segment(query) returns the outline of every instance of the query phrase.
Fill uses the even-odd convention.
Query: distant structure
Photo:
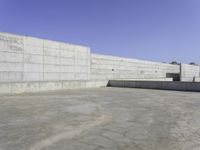
[[[115,79],[147,80],[154,81],[186,81],[188,82],[199,81],[199,66],[192,64],[193,65],[183,64],[170,64],[126,58],[95,54],[92,53],[89,47],[54,41],[43,39],[0,32],[0,93],[14,93],[31,92],[60,89],[69,89],[106,86],[108,80]]]

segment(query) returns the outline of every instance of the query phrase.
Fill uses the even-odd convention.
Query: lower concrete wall
[[[125,81],[173,81],[173,78],[147,78],[149,79],[145,78],[147,79],[122,79]],[[121,79],[114,79],[117,80],[123,80]]]
[[[6,83],[1,83],[0,86],[0,94],[12,94],[36,92],[48,91],[59,90],[73,89],[90,88],[103,87],[107,86],[108,82],[107,80],[99,81],[90,81],[83,80],[79,81],[51,81],[47,82],[43,81],[39,82],[18,82],[12,83],[14,82]]]
[[[172,82],[164,81],[166,82],[160,81],[136,81],[118,80],[110,80],[108,84],[108,86],[113,87],[118,87],[135,88],[153,89],[171,90],[184,91],[195,91],[200,92],[200,85],[199,83],[191,82]]]

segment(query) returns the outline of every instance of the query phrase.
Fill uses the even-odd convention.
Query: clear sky
[[[184,62],[184,63],[195,62],[200,64],[200,0],[0,0],[0,31],[15,33],[68,42],[81,44],[90,46],[93,52],[97,53],[136,58],[156,61],[169,62],[173,60]]]

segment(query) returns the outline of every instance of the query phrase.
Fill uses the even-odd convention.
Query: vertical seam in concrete
[[[87,61],[90,61],[88,62],[90,63],[87,62],[87,68],[88,66],[87,73],[87,80],[90,80],[90,72],[91,64],[91,60],[90,49],[88,47],[88,57]],[[90,60],[88,60],[88,59],[89,59]]]
[[[182,81],[182,66],[181,62],[179,66],[180,70],[180,81]]]
[[[43,82],[44,80],[44,39],[43,42],[43,56],[42,54],[43,58]]]
[[[76,65],[76,49],[74,45],[74,79],[75,81],[75,77]]]
[[[59,42],[59,80],[61,80],[61,47]]]
[[[23,37],[23,68],[22,77],[22,81],[24,81],[24,77],[25,69],[24,71],[25,66],[24,68],[25,64],[25,55],[24,52],[25,54],[24,50],[25,52],[24,47],[24,43],[25,39],[24,41],[25,37]]]

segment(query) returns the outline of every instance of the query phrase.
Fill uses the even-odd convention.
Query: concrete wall
[[[200,92],[200,85],[199,83],[191,82],[178,82],[160,81],[137,81],[119,80],[110,80],[108,86],[113,87],[134,88],[151,89],[168,90],[186,91],[189,91]]]
[[[195,80],[195,82],[200,82],[200,78],[198,77],[196,77]]]
[[[48,91],[61,90],[72,89],[91,88],[102,87],[106,87],[108,83],[107,79],[106,81],[96,81],[88,80],[90,81],[84,80],[72,80],[70,81],[44,81],[26,82],[4,82],[0,83],[0,95],[3,94],[17,94],[22,93],[37,92]]]
[[[178,65],[174,65],[162,63],[147,61],[118,57],[110,56],[95,54],[91,54],[91,79],[95,80],[104,79],[147,79],[166,78],[166,73],[180,73],[180,66]]]
[[[0,33],[0,93],[10,93],[29,92],[58,89],[69,89],[72,87],[81,88],[106,86],[109,79],[122,79],[155,80],[165,81],[170,79],[166,79],[166,73],[178,74],[181,72],[183,81],[192,81],[194,77],[199,78],[199,74],[197,75],[200,69],[196,66],[186,65],[181,65],[181,70],[179,65],[173,65],[162,63],[147,61],[118,57],[94,54],[91,54],[89,47],[77,45],[54,41],[6,33]]]
[[[196,79],[196,81],[199,77],[200,70],[199,66],[194,65],[182,64],[181,65],[181,81],[188,81],[190,82],[195,81],[195,77]]]
[[[90,80],[90,48],[88,47],[70,44],[53,41],[29,37],[25,36],[21,36],[5,33],[0,33],[0,82],[33,81],[42,81],[65,80]]]

